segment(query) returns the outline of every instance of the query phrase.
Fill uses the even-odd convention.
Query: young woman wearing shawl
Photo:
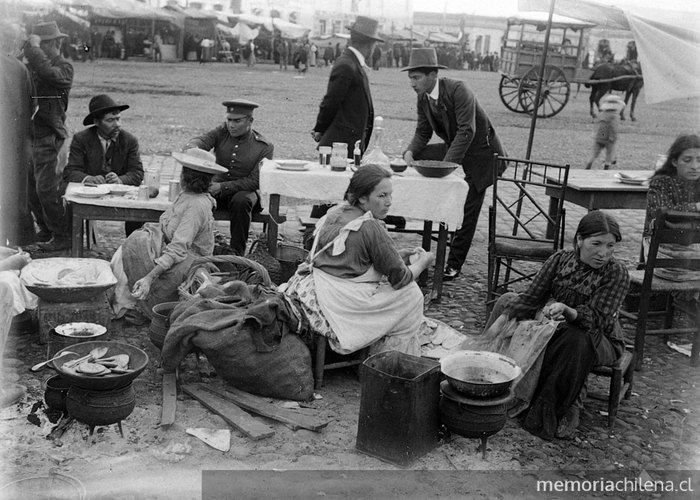
[[[420,353],[417,335],[423,320],[423,296],[414,278],[434,262],[434,255],[420,248],[398,251],[382,222],[389,211],[392,201],[391,171],[375,165],[368,165],[356,170],[344,196],[346,203],[334,207],[317,223],[314,244],[309,257],[309,265],[302,265],[295,275],[283,289],[286,294],[298,297],[314,331],[327,337],[332,349],[341,354],[349,354],[372,344],[372,352],[393,349],[416,355]]]
[[[181,192],[169,208],[162,214],[158,223],[146,223],[142,229],[133,232],[115,253],[110,266],[118,280],[112,302],[112,306],[117,318],[124,316],[131,323],[144,324],[152,314],[152,307],[163,302],[178,301],[177,288],[185,279],[195,257],[212,255],[214,246],[214,222],[213,213],[216,203],[208,192],[214,173],[225,173],[226,169],[216,164],[214,156],[207,152],[194,148],[182,153],[173,153],[173,157],[183,165],[180,178]]]
[[[644,233],[645,255],[648,251],[654,217],[658,208],[687,212],[700,212],[700,136],[691,134],[678,136],[669,149],[666,160],[660,169],[655,173],[650,182],[647,194],[647,209]],[[690,271],[682,269],[660,269],[654,272],[663,278],[675,281],[695,280],[700,279],[700,272]],[[681,258],[689,252],[695,253],[700,252],[700,245],[687,246],[666,244],[659,248],[660,257]],[[697,300],[696,294],[678,294],[679,298],[692,299]]]
[[[546,261],[526,291],[520,294],[506,293],[499,298],[486,325],[486,331],[502,313],[519,320],[533,318],[540,309],[546,317],[562,319],[546,345],[538,378],[522,426],[531,433],[548,440],[555,438],[572,438],[578,425],[581,404],[585,394],[579,396],[589,373],[594,366],[613,364],[624,351],[623,335],[618,319],[618,310],[627,294],[630,279],[626,267],[612,256],[621,237],[618,224],[613,217],[600,211],[591,211],[581,219],[574,237],[574,249],[558,251]]]

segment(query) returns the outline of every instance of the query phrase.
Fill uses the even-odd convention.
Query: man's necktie
[[[111,172],[111,168],[112,158],[114,150],[114,141],[109,141],[104,157],[104,169],[105,173]]]

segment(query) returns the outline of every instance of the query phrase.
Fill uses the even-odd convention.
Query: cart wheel
[[[570,93],[570,85],[564,73],[558,66],[546,65],[545,68],[543,81],[539,103],[537,107],[537,116],[544,118],[554,116],[564,108],[568,101]],[[534,107],[540,68],[538,67],[532,67],[522,78],[519,85],[518,92],[520,106],[528,113],[532,113]]]
[[[525,113],[526,111],[521,107],[519,99],[519,84],[520,82],[518,78],[512,78],[507,75],[503,74],[499,86],[499,94],[502,102],[509,110],[520,113]]]

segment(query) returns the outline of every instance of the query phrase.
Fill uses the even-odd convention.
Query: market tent
[[[306,36],[311,30],[300,25],[282,20],[278,18],[273,18],[272,23],[275,28],[280,31],[283,37],[288,38],[300,38]]]
[[[677,98],[695,97],[700,96],[700,13],[686,12],[682,13],[660,9],[648,9],[637,8],[625,12],[635,39],[643,71],[645,90],[645,102],[656,103]]]
[[[647,103],[658,103],[677,98],[700,96],[700,23],[700,13],[662,8],[629,7],[623,10],[615,7],[607,7],[585,0],[556,0],[554,7],[555,13],[571,15],[604,27],[620,27],[631,30],[635,40],[644,78],[644,96]],[[519,0],[519,9],[549,10],[551,0]]]

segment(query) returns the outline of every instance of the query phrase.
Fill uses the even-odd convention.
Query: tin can
[[[138,200],[145,201],[149,200],[149,186],[145,184],[143,184],[139,186],[138,195]]]
[[[180,181],[177,179],[171,179],[169,182],[169,199],[171,202],[175,200],[176,199],[180,192]]]

